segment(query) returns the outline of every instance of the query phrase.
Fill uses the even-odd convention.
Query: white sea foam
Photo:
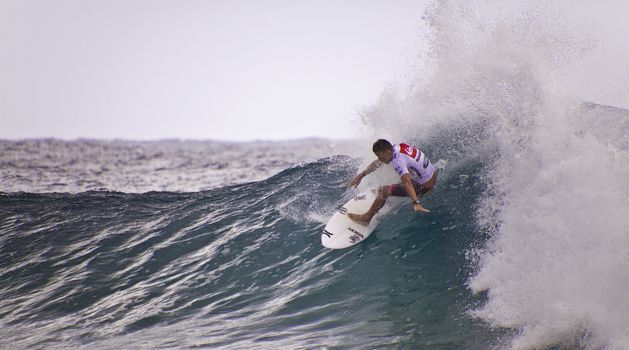
[[[547,106],[537,114],[528,128],[505,129],[505,134],[499,133],[501,157],[496,162],[490,177],[493,195],[488,196],[484,202],[485,223],[498,228],[494,238],[482,254],[479,273],[470,280],[470,287],[476,292],[489,290],[489,303],[475,314],[497,325],[520,328],[524,333],[512,343],[514,348],[536,348],[574,340],[587,348],[627,348],[629,337],[626,325],[629,321],[629,291],[626,287],[629,280],[629,217],[628,188],[629,160],[627,151],[615,147],[607,140],[602,140],[587,132],[580,134],[574,111],[558,110]]]
[[[436,130],[461,127],[473,130],[480,124],[483,132],[461,133],[463,139],[441,140],[439,152],[447,153],[456,148],[461,155],[459,162],[474,158],[485,165],[487,190],[481,201],[478,213],[479,223],[492,238],[471,260],[477,265],[476,274],[470,277],[469,286],[473,292],[487,291],[488,301],[473,313],[495,326],[519,329],[518,334],[506,346],[516,349],[542,348],[559,345],[590,349],[629,349],[629,344],[629,225],[629,111],[585,103],[578,87],[569,83],[584,80],[570,75],[591,73],[568,68],[572,65],[583,67],[582,58],[600,49],[596,23],[588,22],[578,3],[534,1],[530,3],[510,1],[493,4],[483,1],[441,1],[427,11],[424,21],[433,31],[431,52],[421,57],[432,57],[416,84],[406,93],[389,92],[374,106],[363,113],[362,120],[368,133],[403,140],[423,140]],[[626,66],[621,66],[615,79],[626,79]],[[619,81],[609,81],[609,87],[619,86]]]

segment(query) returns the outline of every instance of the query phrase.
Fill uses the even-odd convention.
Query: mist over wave
[[[434,30],[431,34],[432,50],[427,58],[432,64],[407,92],[390,91],[361,116],[368,134],[410,140],[424,145],[433,154],[450,158],[452,167],[460,167],[475,159],[484,165],[481,176],[486,187],[476,214],[476,222],[491,239],[482,244],[468,247],[469,263],[476,269],[467,282],[474,293],[487,292],[488,301],[471,313],[495,326],[518,330],[507,346],[516,349],[545,348],[555,346],[591,349],[629,349],[629,291],[626,287],[629,274],[629,111],[590,103],[573,94],[574,88],[566,86],[565,68],[596,47],[597,40],[578,5],[570,7],[567,3],[531,2],[442,1],[428,10],[424,18]],[[618,72],[618,78],[622,80],[626,72]],[[565,11],[564,4],[576,12]]]

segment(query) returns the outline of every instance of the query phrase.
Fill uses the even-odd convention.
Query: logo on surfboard
[[[349,241],[353,244],[358,242],[363,239],[364,239],[364,235],[359,232],[351,227],[348,227],[348,230],[354,233],[353,235],[349,237]]]

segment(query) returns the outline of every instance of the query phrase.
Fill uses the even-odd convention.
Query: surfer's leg
[[[437,180],[437,176],[438,172],[434,172],[430,180],[423,184],[418,184],[420,183],[413,182],[413,186],[415,190],[415,192],[418,197],[423,197],[429,195],[433,190],[436,184]],[[395,196],[404,197],[408,197],[407,193],[404,186],[399,185],[396,187],[392,186],[392,193],[391,195]]]
[[[421,186],[419,193],[416,188],[416,193],[421,197],[423,197],[432,193],[437,181],[438,171],[435,171],[430,180]]]
[[[359,222],[366,223],[368,224],[378,211],[385,205],[387,198],[390,194],[390,186],[381,186],[378,190],[378,195],[367,212],[363,214],[359,214],[347,213],[348,217],[353,220]]]

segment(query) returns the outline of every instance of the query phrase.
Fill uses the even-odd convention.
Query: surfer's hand
[[[358,186],[360,183],[363,177],[363,175],[361,174],[359,174],[351,181],[349,186],[354,188]]]
[[[425,208],[419,204],[418,203],[414,203],[413,206],[414,211],[417,212],[426,212],[426,213],[430,212],[430,210],[426,208]]]

